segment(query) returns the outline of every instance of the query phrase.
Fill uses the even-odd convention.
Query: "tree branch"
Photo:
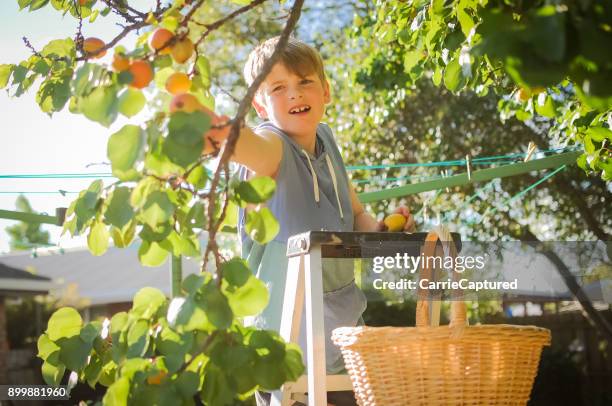
[[[240,134],[240,130],[256,93],[259,87],[272,69],[280,56],[280,52],[286,47],[290,35],[299,20],[304,0],[296,0],[291,10],[291,14],[284,28],[274,51],[263,67],[261,72],[249,87],[246,94],[239,105],[237,113],[232,122],[232,126],[219,163],[215,171],[211,185],[211,192],[208,209],[208,219],[214,218],[216,203],[216,190],[220,180],[220,175],[222,170],[229,171],[229,161],[234,152]],[[218,222],[214,224],[209,223],[208,233],[209,233],[208,243],[201,268],[205,271],[208,259],[208,254],[211,249],[210,241],[215,239],[219,226],[224,218],[220,218]],[[230,184],[225,184],[225,199],[229,199],[228,189]],[[221,279],[220,269],[217,267],[217,277]]]
[[[207,29],[200,37],[195,44],[196,47],[213,31],[219,28],[228,21],[232,19],[266,1],[267,0],[254,0],[249,4],[240,8],[229,14],[223,18],[209,24],[200,23],[200,22],[193,21],[193,23],[204,27]]]
[[[532,247],[543,254],[549,261],[554,264],[559,274],[562,278],[565,284],[576,300],[580,303],[587,318],[601,334],[605,338],[612,343],[612,324],[601,315],[594,307],[590,299],[584,292],[569,269],[557,254],[545,246],[530,230],[528,226],[521,227],[517,221],[508,217],[508,220],[513,222],[519,226],[518,238],[524,243]]]

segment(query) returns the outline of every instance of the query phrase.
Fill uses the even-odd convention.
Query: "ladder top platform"
[[[427,235],[425,232],[412,233],[394,232],[346,232],[324,231],[310,231],[289,237],[287,248],[287,256],[291,257],[309,253],[314,246],[321,246],[322,258],[369,258],[377,256],[390,256],[399,253],[407,253],[415,256],[419,255],[421,247]],[[461,249],[461,237],[459,233],[451,233],[458,253]]]

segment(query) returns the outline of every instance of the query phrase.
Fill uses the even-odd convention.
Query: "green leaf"
[[[32,0],[30,4],[29,11],[34,11],[39,9],[43,7],[48,4],[49,0]]]
[[[153,192],[160,190],[161,186],[159,181],[153,177],[145,177],[139,182],[132,192],[130,199],[130,203],[134,208],[138,209],[142,207],[146,202],[148,195]]]
[[[207,180],[208,178],[208,174],[204,166],[199,166],[192,170],[188,176],[186,180],[191,184],[198,190],[203,189],[206,185]]]
[[[97,321],[93,321],[95,322],[90,322],[86,324],[83,328],[80,333],[80,337],[85,343],[92,344],[96,337],[98,337],[102,328],[101,322]]]
[[[406,52],[404,56],[404,71],[408,73],[410,73],[414,67],[418,65],[419,62],[422,58],[423,51],[417,49]]]
[[[95,389],[96,384],[100,378],[102,371],[103,364],[101,359],[93,355],[90,361],[83,371],[84,378],[92,389]]]
[[[84,342],[78,334],[69,338],[63,338],[57,341],[57,344],[61,347],[59,356],[62,363],[69,369],[75,371],[80,371],[85,367],[87,360],[92,348],[92,344]]]
[[[591,139],[597,142],[602,142],[606,139],[607,139],[612,142],[612,131],[608,128],[600,126],[596,127],[592,127],[588,128],[586,134],[590,136]]]
[[[152,242],[154,241],[159,243],[166,240],[170,234],[173,230],[172,224],[167,223],[163,223],[153,228],[146,224],[144,224],[139,235],[141,239],[147,241]]]
[[[564,59],[566,50],[566,35],[565,28],[566,24],[565,20],[567,12],[558,10],[555,5],[550,4],[536,10],[530,22],[526,31],[528,42],[532,46],[539,57],[549,62],[560,62]]]
[[[6,87],[14,68],[14,65],[8,64],[1,64],[0,67],[0,89],[2,89]]]
[[[110,234],[106,226],[103,222],[99,221],[93,224],[91,228],[87,239],[88,247],[93,256],[98,256],[102,255],[108,250]]]
[[[159,224],[167,222],[171,217],[174,211],[174,206],[165,192],[161,191],[154,191],[147,196],[146,202],[143,207],[141,215],[143,222],[154,228]]]
[[[221,272],[225,280],[231,285],[237,287],[243,286],[247,281],[252,274],[252,273],[248,266],[247,261],[239,257],[234,257],[228,261],[221,264]]]
[[[19,6],[20,10],[22,10],[29,5],[34,0],[17,0],[17,2]]]
[[[162,248],[157,242],[153,242],[143,241],[139,249],[138,254],[140,262],[145,266],[156,267],[162,265],[165,261],[168,255],[168,251]]]
[[[141,371],[144,372],[151,363],[151,361],[141,358],[131,358],[126,360],[121,367],[120,373],[122,377],[125,377],[132,380],[136,374]]]
[[[208,90],[211,84],[210,77],[210,62],[205,56],[201,55],[197,57],[196,64],[196,75],[194,75],[193,80],[198,90]]]
[[[97,87],[88,95],[80,99],[79,106],[81,112],[89,119],[97,122],[108,128],[116,119],[118,110],[117,107],[118,106],[117,91],[113,85],[109,87]]]
[[[180,335],[168,327],[163,327],[157,339],[156,350],[161,354],[166,357],[166,364],[170,373],[176,372],[183,364],[187,351],[191,348],[193,341],[193,334],[189,333]]]
[[[172,114],[168,126],[168,136],[164,141],[162,148],[163,153],[166,154],[171,161],[183,167],[186,167],[194,163],[201,155],[204,145],[203,134],[210,129],[210,118],[207,114],[197,111],[192,113],[178,112]]]
[[[184,297],[179,297],[172,300],[168,309],[167,319],[170,326],[180,332],[187,332],[196,330],[209,331],[213,329],[213,327],[209,321],[203,308],[203,303],[197,301],[192,297],[182,298]]]
[[[59,352],[56,352],[43,363],[41,370],[43,378],[46,384],[56,387],[59,385],[62,379],[65,372],[66,367],[59,361]]]
[[[103,399],[103,404],[109,406],[126,406],[128,403],[128,399],[130,384],[130,380],[126,377],[121,377],[112,384],[108,389]]]
[[[12,83],[13,85],[20,84],[25,78],[28,73],[29,69],[21,64],[19,65],[14,65],[13,70]]]
[[[131,243],[135,235],[136,225],[136,221],[134,220],[129,222],[127,226],[122,229],[112,226],[110,231],[115,247],[122,248],[128,247]]]
[[[176,387],[179,393],[184,400],[191,400],[198,391],[200,382],[200,376],[194,372],[190,371],[185,371],[179,375],[175,382]]]
[[[125,125],[118,131],[109,138],[107,150],[107,154],[111,162],[113,175],[124,181],[134,180],[139,176],[136,168],[137,164],[141,161],[144,154],[145,141],[144,132],[140,127],[133,125]]]
[[[467,8],[460,3],[464,2],[460,2],[459,7],[457,10],[457,18],[461,26],[461,29],[466,38],[468,37],[472,29],[475,25],[474,21],[467,11]]]
[[[68,338],[79,334],[83,323],[80,314],[75,309],[68,307],[64,307],[53,313],[49,320],[47,330],[46,332],[49,339],[53,341],[56,341],[62,338]]]
[[[295,381],[304,374],[305,368],[303,361],[302,353],[300,348],[297,344],[293,343],[287,343],[286,346],[285,360],[284,364],[286,375],[286,380],[291,381]]]
[[[458,61],[458,58],[453,58],[446,67],[444,71],[444,83],[448,90],[455,92],[459,90],[464,86],[465,82],[462,73],[462,69]]]
[[[131,194],[131,190],[126,187],[116,187],[109,197],[109,204],[104,214],[106,222],[120,229],[121,229],[133,219],[134,211],[129,202]]]
[[[157,313],[158,309],[166,303],[166,297],[160,290],[146,286],[137,292],[133,300],[133,308],[132,313],[137,315],[143,319],[150,319]]]
[[[48,335],[43,333],[38,339],[37,343],[38,353],[38,357],[45,360],[52,354],[59,351],[60,347],[54,342],[49,339]]]
[[[205,213],[206,208],[203,203],[197,201],[191,208],[188,213],[187,218],[188,223],[190,227],[195,228],[201,228],[201,229],[205,228],[207,223],[207,219]]]
[[[182,289],[188,293],[188,294],[192,294],[198,290],[203,286],[207,279],[201,274],[190,274],[183,280],[181,285]]]
[[[142,92],[142,91],[136,89],[128,88],[124,91],[123,91],[119,97],[118,104],[118,109],[120,113],[127,117],[131,117],[139,113],[146,104],[146,99]]]
[[[149,320],[140,319],[131,325],[128,331],[127,338],[128,349],[125,357],[129,358],[142,357],[147,350],[149,343]]]
[[[278,233],[280,229],[279,225],[272,213],[266,206],[257,210],[252,210],[247,213],[247,216],[245,228],[249,236],[255,241],[261,244],[265,244],[272,240]]]
[[[259,314],[267,306],[269,299],[269,293],[265,284],[254,276],[250,274],[250,276],[245,284],[231,291],[228,289],[225,293],[229,301],[229,304],[234,313],[238,317],[253,316]]]
[[[74,41],[70,37],[65,39],[58,39],[50,41],[42,50],[41,53],[43,56],[48,57],[62,58],[66,57],[74,59],[76,55],[76,49]]]
[[[36,96],[36,100],[43,112],[50,113],[61,111],[71,96],[70,86],[73,70],[66,70],[60,75],[54,75],[50,77],[41,84]]]
[[[168,243],[173,253],[173,255],[178,256],[182,255],[188,257],[200,257],[199,243],[197,239],[191,239],[184,235],[180,235],[173,230],[172,230],[169,235],[166,243]]]
[[[108,74],[108,71],[101,65],[93,63],[84,63],[76,72],[75,78],[72,80],[71,85],[72,91],[75,96],[81,97],[89,94],[94,89],[99,86],[100,80]]]
[[[537,101],[534,105],[536,112],[542,116],[551,118],[555,117],[555,106],[552,98],[543,92],[538,95]]]
[[[77,216],[77,229],[80,233],[88,222],[96,213],[96,208],[103,186],[102,180],[96,180],[90,184],[87,190],[80,192],[79,197],[74,203],[73,201],[74,207],[71,211],[72,205],[67,212],[67,217],[73,213]]]
[[[233,318],[232,310],[227,299],[216,286],[214,283],[208,283],[204,289],[203,294],[203,300],[204,310],[210,322],[219,329],[226,329],[231,326]]]
[[[224,372],[212,363],[207,363],[205,377],[201,395],[201,397],[205,404],[210,405],[216,405],[221,406],[234,404],[234,391],[230,382]]]
[[[247,181],[241,181],[236,188],[235,191],[237,198],[245,202],[257,204],[260,203],[264,203],[274,195],[276,184],[274,180],[270,177],[265,176],[263,177],[257,177]]]

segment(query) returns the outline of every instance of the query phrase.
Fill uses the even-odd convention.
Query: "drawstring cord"
[[[313,178],[313,185],[315,200],[318,206],[320,200],[319,195],[318,179],[313,167],[311,161],[310,157],[306,151],[302,149],[302,152],[306,155],[312,178]]]
[[[333,186],[340,215],[342,221],[344,222],[344,216],[342,206],[339,197],[338,187],[337,180],[334,168],[330,158],[328,154],[325,154],[326,161],[331,177]],[[302,151],[307,158],[308,164],[311,174],[313,181],[313,188],[315,200],[318,206],[319,205],[320,199],[318,182],[318,178],[315,171],[313,166],[309,155],[306,151],[302,149]]]
[[[344,221],[342,206],[340,202],[339,196],[336,176],[334,168],[330,158],[328,154],[325,155],[329,171],[331,175],[333,185],[338,206],[340,214],[342,221]]]

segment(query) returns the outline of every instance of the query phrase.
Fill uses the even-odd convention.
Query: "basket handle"
[[[446,227],[438,227],[427,234],[423,247],[423,258],[434,257],[439,240],[445,250],[446,255],[456,258],[457,252],[451,235]],[[467,318],[465,302],[462,300],[463,292],[457,289],[453,291],[453,299],[451,303],[451,308],[450,327],[462,326],[466,325]],[[431,324],[429,308],[430,304],[428,297],[428,290],[419,288],[417,294],[416,321],[416,326],[421,327],[430,326]],[[432,280],[433,270],[429,265],[429,261],[425,260],[420,269],[419,274],[419,280],[424,279]],[[459,281],[459,274],[453,270],[451,270],[453,281]]]

